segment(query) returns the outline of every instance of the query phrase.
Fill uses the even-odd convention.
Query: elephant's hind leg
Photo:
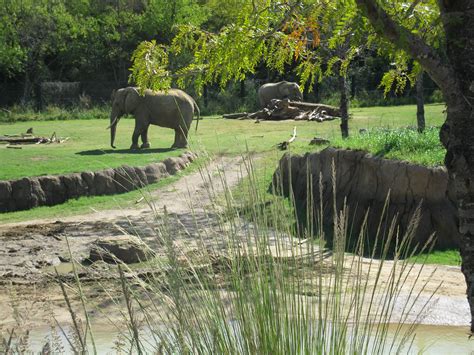
[[[176,129],[175,130],[175,140],[172,146],[172,148],[186,148],[187,146],[187,128],[184,132],[182,128],[178,128]]]

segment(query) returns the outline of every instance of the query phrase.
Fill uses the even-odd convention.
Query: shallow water
[[[419,325],[416,330],[416,336],[411,349],[406,353],[406,349],[401,353],[416,354],[429,354],[438,355],[461,354],[474,355],[474,337],[469,339],[468,327]],[[118,330],[109,324],[95,324],[93,327],[97,352],[100,354],[115,354],[114,344],[119,333]],[[40,351],[49,333],[49,328],[44,327],[36,329],[31,332],[30,343],[31,349],[34,353]],[[394,325],[389,327],[389,337],[395,333],[396,326]],[[67,341],[63,338],[65,348],[68,353]],[[153,347],[151,347],[147,350],[152,351]]]

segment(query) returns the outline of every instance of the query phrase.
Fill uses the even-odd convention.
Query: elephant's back
[[[164,100],[165,101],[173,102],[176,100],[183,103],[188,102],[192,104],[193,100],[192,97],[185,92],[179,89],[170,89],[167,91],[155,91],[147,90],[145,91],[145,95],[150,97],[153,98],[159,99],[160,101]]]

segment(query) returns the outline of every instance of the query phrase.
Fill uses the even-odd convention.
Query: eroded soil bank
[[[367,230],[373,241],[380,229],[381,236],[386,237],[388,228],[394,219],[401,235],[412,228],[415,220],[417,225],[412,241],[423,246],[434,233],[436,238],[436,246],[442,249],[458,247],[459,236],[457,211],[448,195],[448,175],[443,167],[430,168],[402,161],[384,159],[362,151],[338,149],[329,147],[320,152],[308,153],[303,156],[286,154],[280,161],[278,170],[274,174],[274,186],[286,196],[293,195],[301,216],[306,216],[308,208],[314,208],[313,216],[320,216],[322,207],[324,226],[330,226],[334,220],[333,205],[335,201],[337,211],[341,211],[345,205],[348,213],[348,224],[352,230],[352,237],[357,238],[368,210]],[[312,206],[308,206],[308,201],[312,201]],[[313,196],[307,195],[310,190]]]
[[[38,329],[51,323],[52,314],[62,324],[70,323],[70,318],[59,286],[52,281],[52,266],[57,265],[66,279],[71,279],[70,260],[66,237],[73,257],[80,260],[88,255],[92,241],[105,236],[118,236],[126,234],[137,234],[157,253],[157,257],[164,255],[163,244],[156,235],[156,228],[166,220],[167,226],[171,226],[171,233],[175,245],[187,256],[203,247],[218,252],[228,247],[223,239],[225,225],[221,220],[222,207],[216,199],[227,188],[234,188],[247,171],[241,158],[221,157],[199,171],[189,175],[170,185],[152,192],[148,199],[142,201],[134,209],[106,211],[59,220],[39,220],[0,226],[0,281],[3,291],[0,296],[0,328],[13,327],[19,322],[15,314],[24,314],[25,329]],[[425,301],[429,299],[433,291],[440,287],[421,323],[427,324],[461,326],[467,328],[469,321],[469,310],[465,294],[465,283],[459,267],[439,266],[427,266],[418,276],[416,268],[408,278],[407,287],[414,283],[429,280],[425,288],[420,291],[420,303],[412,309],[412,316],[416,317]],[[81,270],[85,291],[91,301],[91,315],[93,323],[100,324],[121,319],[120,310],[108,299],[106,289],[120,294],[120,285],[114,280],[105,276],[111,270],[100,264]],[[288,237],[280,242],[290,254],[298,248],[302,241]],[[382,271],[382,279],[391,273],[391,262],[385,262]],[[145,264],[133,271],[137,274],[150,272]],[[252,228],[243,222],[239,224],[242,235],[246,234],[246,228]],[[72,295],[73,306],[80,308],[80,300]],[[402,304],[395,311],[394,320],[402,311]],[[369,280],[375,280],[375,275],[367,270]],[[411,293],[409,287],[400,299]],[[363,264],[367,266],[372,262],[365,258]]]

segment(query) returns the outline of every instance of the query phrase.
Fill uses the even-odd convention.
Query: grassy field
[[[445,153],[437,138],[437,129],[429,129],[422,139],[412,130],[399,128],[415,125],[416,119],[416,106],[391,107],[353,108],[350,122],[351,138],[346,140],[340,138],[339,121],[321,123],[285,121],[270,121],[257,124],[252,120],[224,120],[218,117],[206,117],[201,121],[197,132],[193,129],[190,135],[190,148],[198,150],[204,150],[213,155],[236,155],[251,151],[263,156],[256,169],[261,178],[261,190],[265,191],[282,152],[276,148],[276,144],[288,139],[293,131],[293,127],[297,127],[297,140],[290,146],[293,153],[303,153],[324,148],[309,145],[310,140],[315,136],[329,139],[336,146],[363,149],[392,158],[406,159],[429,165],[440,164]],[[149,133],[152,149],[140,151],[132,151],[128,149],[133,128],[133,119],[123,119],[119,124],[116,141],[117,149],[109,148],[108,121],[103,119],[43,120],[48,117],[40,117],[33,121],[0,124],[0,134],[12,134],[24,132],[32,126],[36,135],[50,136],[53,132],[62,137],[71,137],[65,144],[37,145],[25,146],[20,150],[0,147],[0,179],[13,179],[29,176],[96,170],[125,164],[139,166],[181,154],[183,150],[168,150],[173,141],[174,131],[152,126]],[[111,208],[126,208],[134,204],[143,192],[133,191],[122,195],[87,197],[69,201],[59,206],[37,208],[33,210],[0,214],[0,223],[46,218],[57,218]],[[444,122],[443,105],[426,105],[426,126],[439,126]],[[455,251],[428,258],[427,263],[459,264],[459,254]],[[165,185],[177,179],[180,175],[163,180],[150,188]],[[181,174],[186,174],[198,167],[198,161]],[[368,129],[368,134],[358,134],[361,128]]]
[[[108,121],[99,119],[78,120],[32,121],[0,124],[0,135],[21,133],[32,127],[35,134],[50,137],[54,131],[59,137],[70,137],[66,143],[60,144],[25,146],[21,149],[6,149],[0,145],[0,180],[21,178],[27,176],[34,176],[91,170],[93,171],[125,164],[139,166],[168,157],[182,154],[179,150],[169,151],[175,133],[171,130],[152,126],[149,133],[152,148],[147,150],[133,151],[129,150],[134,123],[132,119],[122,119],[118,127],[116,142],[117,149],[110,148],[109,141]],[[288,139],[296,125],[298,138],[291,147],[292,151],[298,153],[319,149],[307,143],[315,136],[331,139],[341,145],[338,121],[321,123],[285,121],[275,122],[270,121],[257,124],[252,120],[224,120],[218,117],[207,117],[200,122],[198,131],[194,133],[194,125],[190,137],[190,146],[195,149],[204,149],[212,154],[239,154],[249,150],[253,152],[264,153],[277,152],[276,144]],[[350,122],[351,135],[358,138],[360,128],[370,129],[375,127],[392,128],[415,124],[415,106],[400,106],[398,107],[378,107],[353,109],[353,118]],[[427,105],[426,110],[427,126],[440,126],[444,119],[444,105]],[[372,149],[371,145],[366,145],[365,149]],[[364,136],[359,139],[363,141],[368,138]]]

